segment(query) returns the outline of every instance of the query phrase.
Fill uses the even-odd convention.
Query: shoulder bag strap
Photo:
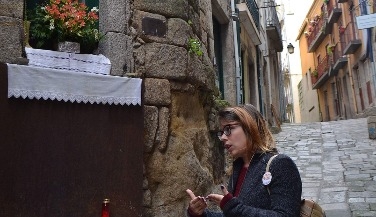
[[[269,172],[269,170],[272,160],[277,156],[279,155],[277,154],[275,155],[273,155],[269,160],[267,164],[265,173],[268,172]],[[267,190],[270,196],[270,190],[268,186],[266,186]]]

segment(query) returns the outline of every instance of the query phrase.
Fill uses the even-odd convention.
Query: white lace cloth
[[[98,104],[133,105],[141,105],[141,87],[142,79],[122,77],[90,73],[78,72],[21,65],[8,64],[8,98],[13,97],[18,98],[41,99],[48,100],[46,99],[70,102]]]
[[[84,72],[110,75],[111,65],[110,60],[101,54],[97,55],[85,54],[79,54],[47,50],[30,48],[25,46],[25,51],[29,62],[29,66],[33,66],[54,69],[60,69],[78,72]]]

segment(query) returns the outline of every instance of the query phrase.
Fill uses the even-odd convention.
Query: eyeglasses
[[[223,128],[223,130],[217,132],[217,135],[220,140],[221,140],[222,135],[225,134],[226,136],[230,136],[231,134],[231,130],[237,128],[235,127],[240,125],[238,124],[227,124],[229,125],[225,125]]]

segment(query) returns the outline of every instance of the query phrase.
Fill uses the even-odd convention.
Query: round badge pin
[[[265,185],[271,184],[270,183],[272,179],[272,176],[270,172],[266,172],[263,176],[262,181],[264,186]]]

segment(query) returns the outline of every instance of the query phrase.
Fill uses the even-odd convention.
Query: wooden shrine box
[[[111,217],[121,217],[140,216],[142,207],[143,159],[143,114],[141,105],[118,105],[81,103],[50,100],[8,97],[8,68],[6,64],[0,64],[0,71],[0,216],[13,217],[99,217],[101,213],[101,206],[104,198],[110,198],[110,209]]]

